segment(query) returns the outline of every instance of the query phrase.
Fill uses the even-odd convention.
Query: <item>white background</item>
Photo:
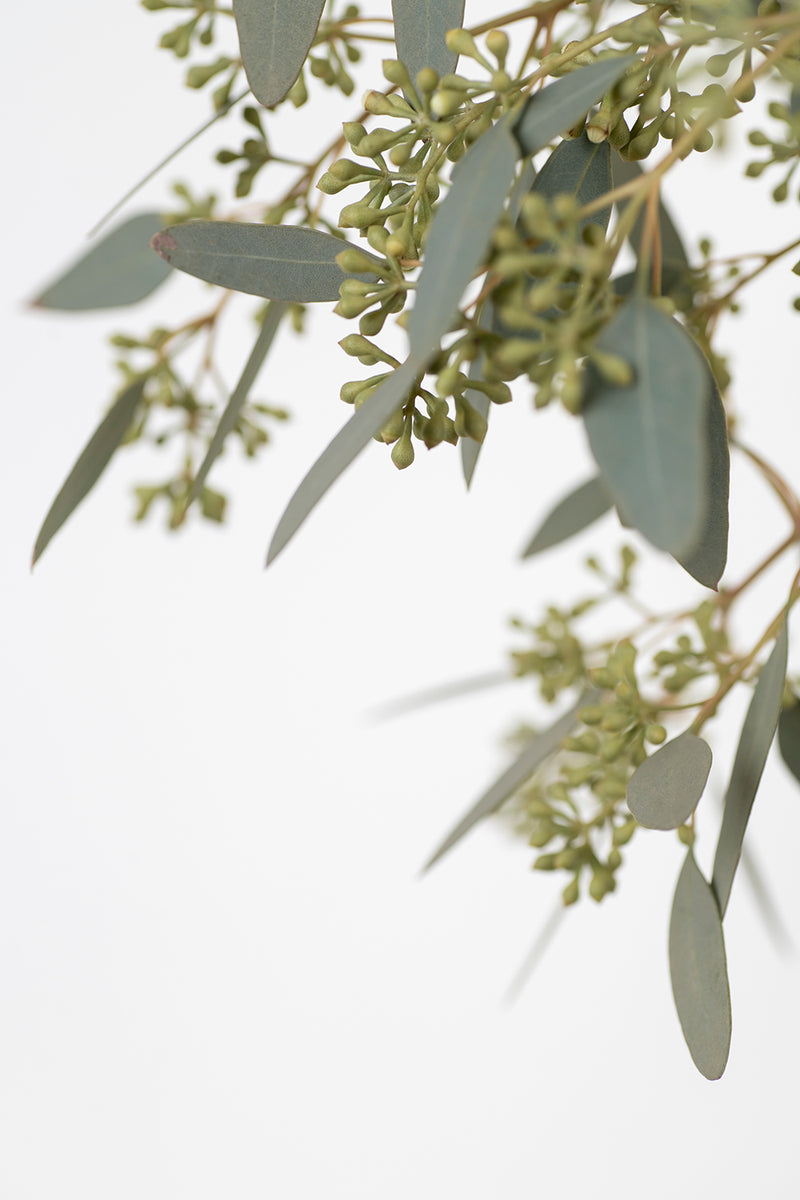
[[[40,1],[5,13],[3,250],[4,428],[1,481],[3,623],[0,884],[0,1195],[5,1200],[215,1200],[223,1196],[374,1200],[551,1196],[789,1195],[797,1181],[798,960],[775,949],[740,878],[725,922],[735,1018],[728,1073],[713,1085],[694,1072],[671,1005],[665,927],[682,851],[673,835],[643,835],[634,843],[616,896],[570,912],[526,991],[512,1007],[503,994],[557,898],[556,881],[530,873],[531,851],[500,826],[484,825],[423,881],[418,869],[439,838],[506,762],[501,739],[515,722],[540,716],[522,683],[379,725],[367,718],[372,706],[417,689],[502,665],[511,641],[505,617],[572,596],[587,578],[578,565],[590,548],[610,556],[619,539],[610,519],[577,542],[525,566],[514,562],[520,546],[551,502],[589,472],[580,427],[557,413],[533,414],[525,397],[496,415],[471,494],[464,495],[455,454],[445,446],[400,475],[376,447],[364,454],[270,571],[260,569],[269,536],[293,487],[347,414],[335,395],[352,368],[335,347],[343,322],[316,313],[310,342],[283,335],[256,391],[295,414],[255,466],[229,453],[214,477],[234,493],[230,523],[220,531],[193,521],[179,536],[129,522],[131,483],[167,473],[166,465],[123,456],[29,574],[30,548],[43,515],[116,385],[104,338],[117,329],[137,332],[205,306],[202,288],[174,279],[150,305],[101,317],[30,313],[23,303],[77,252],[100,213],[207,114],[207,100],[179,88],[180,67],[154,44],[167,23],[125,3]],[[734,355],[743,434],[791,475],[797,463],[796,322],[788,308],[792,280],[785,268],[768,277],[722,340]],[[714,231],[720,252],[767,248],[790,236],[798,209],[775,213],[764,182],[741,181],[741,170],[713,159],[685,164],[670,193],[689,239]],[[797,910],[798,791],[775,754],[768,764],[751,823],[753,848],[789,927]],[[730,582],[783,535],[785,522],[746,466],[734,466]],[[167,179],[201,177],[213,149],[239,136],[213,133],[128,208],[168,205]],[[794,565],[767,578],[746,631],[761,628],[779,607]],[[716,733],[713,791],[722,792],[735,744],[735,725]],[[252,336],[245,304],[228,365],[232,383]],[[668,563],[656,562],[654,587],[694,596]],[[718,816],[706,800],[699,859],[708,867]],[[472,4],[475,18],[500,6]]]

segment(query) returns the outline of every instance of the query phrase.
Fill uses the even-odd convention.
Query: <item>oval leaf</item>
[[[706,784],[712,761],[712,752],[707,743],[690,731],[686,731],[662,747],[644,761],[633,773],[627,787],[627,804],[634,818],[645,828],[664,830],[677,828],[689,819],[700,799]]]
[[[706,482],[706,516],[697,542],[688,554],[676,555],[676,559],[692,577],[705,586],[715,590],[725,569],[727,558],[729,523],[729,481],[730,467],[726,412],[719,390],[710,368],[707,366],[709,385],[706,415],[706,438],[708,450],[708,470]]]
[[[780,752],[785,764],[796,780],[800,783],[800,704],[796,703],[793,707],[782,710],[778,723],[778,739]]]
[[[610,510],[612,503],[601,478],[597,476],[589,480],[563,498],[548,514],[530,540],[521,554],[522,558],[530,557],[563,542],[584,529]]]
[[[592,143],[584,131],[580,137],[562,140],[544,164],[536,177],[530,190],[540,194],[548,199],[560,194],[568,194],[575,198],[579,206],[587,205],[610,191],[612,186],[611,167],[611,151],[608,142]],[[591,223],[598,224],[605,230],[610,219],[611,205],[580,222],[582,228]]]
[[[346,277],[372,282],[373,275],[344,273],[334,260],[350,243],[323,231],[294,226],[276,226],[224,221],[192,221],[167,228],[157,234],[150,243],[153,250],[174,267],[207,282],[234,290],[275,300],[305,302],[338,300],[340,285]],[[376,276],[384,267],[380,260],[367,254],[376,264]]]
[[[514,135],[523,155],[534,155],[556,137],[573,127],[604,95],[636,60],[634,56],[627,55],[622,57],[600,60],[586,67],[582,67],[555,81],[528,99],[514,125]]]
[[[788,644],[787,626],[784,622],[768,659],[761,670],[743,725],[725,801],[724,814],[716,851],[712,876],[712,884],[722,916],[726,911],[749,816],[774,735],[780,711],[786,675]]]
[[[394,371],[363,404],[336,436],[315,463],[291,498],[274,533],[265,564],[269,565],[285,546],[318,502],[338,477],[388,421],[389,417],[404,403],[421,374],[418,364],[409,359]]]
[[[123,440],[133,421],[137,406],[142,399],[145,383],[144,379],[137,379],[120,394],[80,455],[64,484],[55,498],[37,536],[32,561],[32,567],[40,557],[49,542],[98,480],[113,454]]]
[[[598,347],[625,359],[634,367],[634,383],[625,387],[607,383],[595,371],[589,371],[583,413],[590,446],[614,501],[624,511],[626,518],[656,546],[677,556],[695,549],[707,520],[708,488],[708,448],[705,434],[709,387],[707,364],[686,330],[647,299],[637,295],[625,302],[598,339]]]
[[[392,6],[398,59],[404,63],[413,82],[422,67],[433,67],[440,76],[455,71],[458,55],[446,48],[445,35],[449,29],[460,28],[462,24],[465,0],[392,0]]]
[[[273,107],[286,96],[299,74],[316,34],[325,0],[233,0],[233,10],[245,73],[254,96],[264,107]]]
[[[720,915],[712,890],[700,872],[690,849],[678,879],[672,908],[669,933],[669,956],[672,990],[684,1037],[695,1065],[704,1077],[711,1080],[720,1078],[726,1066],[731,1039],[731,1009],[724,940]]]
[[[153,256],[147,245],[163,224],[163,217],[154,211],[137,215],[113,229],[62,275],[51,284],[32,302],[35,306],[65,311],[83,311],[133,305],[150,295],[169,276],[169,265]]]
[[[689,263],[688,256],[680,236],[663,201],[659,198],[658,213],[658,226],[661,244],[661,256],[663,261],[670,260],[688,269]],[[643,173],[639,161],[623,159],[615,150],[612,161],[612,170],[614,186],[621,186],[639,177]],[[627,238],[638,260],[640,253],[644,228],[645,212],[642,208]],[[620,207],[624,209],[626,203],[624,200]]]
[[[417,285],[415,303],[408,320],[410,351],[415,358],[428,360],[438,348],[440,339],[449,328],[464,290],[481,264],[515,175],[517,149],[507,119],[501,119],[472,145],[454,172],[452,186],[432,221],[425,247],[423,266]]]
[[[532,738],[512,765],[504,772],[448,834],[424,866],[425,871],[430,868],[480,820],[496,811],[533,773],[548,756],[558,749],[562,741],[575,726],[579,709],[593,702],[596,692],[590,691],[581,696],[577,703],[548,729]]]

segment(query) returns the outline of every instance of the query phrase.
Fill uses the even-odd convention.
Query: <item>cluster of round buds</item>
[[[800,92],[794,91],[793,102],[789,105],[774,101],[769,105],[768,111],[771,116],[782,123],[785,127],[780,136],[772,137],[759,130],[749,132],[748,139],[752,146],[766,149],[769,153],[767,158],[748,163],[744,173],[749,177],[757,178],[767,169],[774,166],[786,165],[786,170],[782,180],[772,189],[772,198],[779,203],[788,199],[790,184],[800,161],[800,109],[795,98]]]

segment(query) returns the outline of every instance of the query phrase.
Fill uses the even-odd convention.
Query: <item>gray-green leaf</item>
[[[682,326],[645,297],[636,296],[625,302],[598,339],[598,347],[631,362],[635,378],[630,386],[609,385],[597,372],[589,371],[583,414],[590,445],[612,498],[633,525],[656,546],[678,557],[695,549],[707,521],[709,457],[706,432],[709,380],[707,366],[698,348]]]
[[[706,435],[708,451],[708,466],[706,482],[706,517],[697,541],[688,554],[676,555],[677,561],[700,583],[715,590],[725,569],[727,558],[729,523],[729,476],[730,468],[726,413],[720,393],[710,368],[706,363],[709,383],[706,417]]]
[[[713,892],[699,870],[690,848],[678,879],[672,907],[669,934],[669,956],[672,990],[683,1034],[695,1065],[705,1078],[712,1080],[720,1078],[726,1066],[731,1039],[731,1009],[724,940],[720,914]]]
[[[663,201],[659,198],[658,213],[658,225],[660,236],[662,261],[670,260],[687,268],[689,264],[688,256],[680,236]],[[632,160],[625,160],[615,151],[613,158],[612,170],[614,186],[621,186],[639,177],[642,173],[642,168],[639,162]],[[632,247],[638,259],[640,255],[644,226],[644,209],[639,214],[628,237]],[[621,205],[624,211],[625,200]]]
[[[686,731],[662,747],[640,764],[629,780],[626,799],[629,809],[637,821],[646,828],[664,830],[676,828],[688,820],[700,799],[706,784],[712,761],[712,752],[707,743],[690,731]]]
[[[717,846],[712,876],[712,883],[721,915],[726,911],[749,817],[779,717],[786,675],[788,640],[787,626],[784,620],[770,655],[760,673],[744,722],[725,799],[724,815]]]
[[[274,300],[305,302],[337,300],[342,281],[348,277],[372,282],[374,275],[344,273],[334,259],[347,248],[348,242],[323,231],[293,226],[277,226],[225,221],[192,221],[165,229],[152,239],[151,248],[171,265],[186,273],[216,285]],[[380,260],[369,255],[376,262],[376,277],[383,266]]]
[[[795,703],[792,707],[783,709],[780,715],[778,723],[778,738],[780,753],[786,766],[798,782],[800,782],[800,703]]]
[[[597,475],[572,491],[554,506],[534,533],[521,554],[521,558],[528,558],[563,542],[583,530],[611,509],[612,502],[601,478]]]
[[[243,64],[248,82],[255,97],[264,107],[273,107],[286,96],[299,74],[316,34],[325,0],[232,0]]]
[[[601,60],[588,66],[580,68],[557,80],[532,96],[525,104],[514,126],[514,134],[523,155],[534,155],[556,137],[570,129],[617,81],[636,59],[631,55]]]
[[[460,438],[459,443],[462,471],[467,488],[470,487],[482,445],[473,438]],[[465,392],[465,400],[488,422],[491,405],[489,398],[482,392],[468,388]],[[493,321],[494,305],[488,300],[483,304],[478,323],[482,329],[491,329]],[[485,362],[483,353],[479,353],[471,363],[468,374],[469,378],[479,380],[483,378]]]
[[[142,399],[145,383],[144,379],[136,379],[120,394],[80,455],[52,504],[47,514],[37,537],[32,558],[32,566],[38,560],[49,542],[96,483],[133,422],[136,409]]]
[[[404,63],[413,82],[422,67],[433,67],[440,76],[455,71],[458,56],[447,48],[445,38],[447,31],[462,25],[465,0],[392,0],[392,6],[398,59]]]
[[[266,565],[272,562],[288,542],[328,489],[386,423],[391,415],[404,403],[422,372],[417,363],[410,359],[394,371],[363,404],[339,432],[317,460],[291,498],[277,526],[268,551]]]
[[[484,133],[470,148],[454,172],[452,187],[432,220],[425,248],[423,267],[417,285],[415,303],[408,320],[410,352],[417,359],[428,360],[438,348],[440,338],[448,330],[464,291],[483,259],[515,175],[517,148],[505,117]]]
[[[35,306],[65,311],[82,311],[132,305],[149,296],[169,275],[169,264],[154,257],[148,248],[149,241],[163,224],[163,218],[155,211],[138,215],[117,226],[32,301]]]
[[[568,736],[576,724],[578,711],[591,702],[597,693],[591,691],[584,694],[577,703],[547,730],[531,739],[516,760],[494,783],[456,825],[442,842],[424,866],[426,871],[449,850],[480,820],[496,811],[533,773],[548,756],[558,749],[563,739]]]
[[[611,151],[608,142],[592,143],[584,131],[580,137],[562,140],[544,164],[532,184],[531,191],[550,199],[560,194],[572,195],[581,207],[590,203],[609,192],[612,186],[611,167]],[[581,228],[593,222],[606,230],[612,210],[610,206],[584,219],[581,223]]]
[[[212,465],[221,452],[227,437],[234,429],[260,369],[272,344],[287,307],[284,302],[270,302],[256,341],[223,413],[192,487],[189,504],[196,499],[203,487]]]

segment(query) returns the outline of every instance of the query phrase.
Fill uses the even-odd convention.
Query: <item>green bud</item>
[[[652,744],[659,745],[665,741],[667,734],[665,727],[659,723],[646,726],[644,733],[645,739]]]
[[[439,87],[431,98],[430,105],[431,113],[438,118],[446,118],[453,115],[461,106],[463,102],[463,93]]]
[[[782,203],[788,198],[788,184],[785,179],[772,190],[772,197],[775,202]]]
[[[389,83],[403,88],[407,88],[411,86],[411,81],[409,73],[404,63],[391,59],[387,59],[382,61],[382,68],[384,77]]]
[[[376,275],[376,262],[356,247],[349,247],[336,256],[336,262],[343,272]]]
[[[447,46],[450,51],[459,55],[464,55],[468,57],[479,57],[473,36],[466,30],[457,28],[448,31],[445,38]]]
[[[537,857],[532,865],[534,870],[550,871],[555,869],[555,863],[556,855],[551,853],[549,854],[542,854]]]
[[[341,211],[338,224],[342,228],[355,228],[364,229],[373,224],[385,224],[385,215],[379,209],[362,202],[357,202],[345,206]]]
[[[380,437],[386,444],[390,444],[402,437],[405,429],[405,417],[402,408],[399,408],[386,424],[380,431]]]
[[[595,348],[589,353],[592,361],[606,381],[618,387],[627,387],[633,382],[634,374],[630,364],[617,355]]]
[[[572,870],[579,866],[582,862],[584,857],[583,851],[577,847],[568,847],[556,854],[555,863],[557,869]]]
[[[613,736],[606,739],[601,745],[600,754],[601,758],[606,762],[612,762],[619,758],[625,749],[626,741],[623,736]]]
[[[415,454],[411,438],[408,434],[404,434],[392,447],[391,456],[392,461],[399,470],[405,469],[413,463]]]
[[[678,838],[684,845],[689,846],[693,845],[695,838],[695,834],[691,826],[685,824],[678,827],[677,832]]]
[[[345,122],[342,127],[345,138],[349,144],[355,149],[366,134],[366,130],[363,124],[356,122]]]
[[[385,323],[388,313],[388,309],[383,306],[366,313],[361,317],[359,324],[359,328],[362,334],[368,337],[377,335],[382,329]]]
[[[616,871],[620,866],[622,862],[622,857],[620,852],[616,847],[612,847],[608,855],[606,863],[607,866],[610,871]]]
[[[562,899],[565,906],[570,906],[578,901],[580,896],[579,881],[577,874],[562,891]]]
[[[346,294],[340,298],[334,309],[335,313],[349,320],[354,319],[359,316],[374,303],[373,297],[360,297]]]
[[[728,70],[730,59],[729,55],[725,54],[713,54],[706,62],[706,69],[711,76],[718,78],[723,76]]]
[[[587,706],[579,710],[578,715],[579,719],[585,724],[590,726],[600,724],[608,711],[608,708],[597,706]]]
[[[603,730],[609,732],[618,732],[627,729],[631,723],[631,718],[629,713],[613,706],[611,709],[607,710],[600,724]]]
[[[599,903],[607,894],[615,890],[616,885],[616,881],[613,873],[604,867],[597,867],[593,873],[589,886],[589,893],[592,899]]]
[[[613,827],[612,833],[612,842],[614,846],[621,846],[627,844],[631,839],[636,830],[637,824],[635,820],[631,819],[626,821],[621,825]]]
[[[439,81],[439,74],[431,67],[424,67],[417,73],[416,80],[416,84],[417,88],[423,96],[429,96],[433,93],[437,86]]]

